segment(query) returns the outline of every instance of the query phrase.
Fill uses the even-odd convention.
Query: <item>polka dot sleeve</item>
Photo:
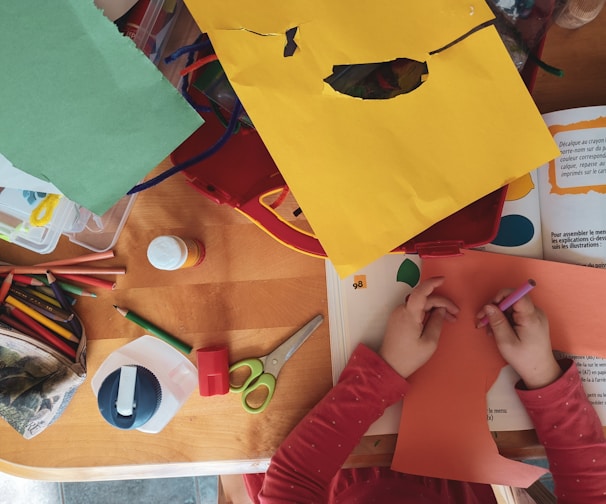
[[[408,383],[374,352],[361,344],[353,353],[337,384],[310,412],[295,428],[284,441],[272,459],[259,498],[260,503],[313,502],[325,502],[330,482],[371,424],[381,416],[387,407],[402,399],[408,388]]]
[[[525,390],[520,382],[517,387],[517,392],[525,406],[535,426],[539,440],[544,445],[554,479],[558,503],[581,503],[586,504],[606,502],[606,443],[601,423],[595,411],[585,395],[577,368],[573,361],[565,359],[559,362],[564,372],[557,381],[541,389]]]

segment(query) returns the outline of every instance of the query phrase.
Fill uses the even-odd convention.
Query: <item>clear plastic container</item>
[[[599,14],[604,6],[606,0],[569,0],[555,21],[558,26],[568,29],[577,29],[594,20]]]
[[[41,254],[49,253],[53,251],[63,231],[76,218],[76,211],[72,202],[65,197],[61,197],[52,214],[50,221],[43,226],[35,226],[30,223],[30,216],[35,209],[42,201],[47,193],[42,193],[9,188],[0,188],[0,238]]]
[[[53,252],[62,234],[64,234],[73,242],[95,252],[110,250],[115,244],[126,222],[135,201],[136,195],[126,196],[121,199],[102,216],[98,216],[63,196],[60,199],[53,212],[51,220],[43,226],[34,226],[29,221],[32,212],[46,193],[35,193],[18,189],[0,188],[0,238],[40,254],[47,254]]]
[[[145,53],[154,64],[158,63],[182,6],[182,0],[139,0],[131,10],[122,18],[123,24],[123,32],[132,39],[137,47]]]
[[[122,197],[117,203],[101,216],[94,214],[85,208],[75,204],[76,217],[70,225],[64,230],[64,234],[73,242],[84,247],[97,252],[102,252],[111,249],[115,244],[126,222],[136,198],[136,194]]]

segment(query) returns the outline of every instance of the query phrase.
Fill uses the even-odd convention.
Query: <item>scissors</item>
[[[273,396],[275,389],[277,376],[283,366],[319,326],[324,320],[323,315],[317,315],[289,338],[270,353],[262,357],[245,359],[237,362],[230,366],[229,370],[230,376],[230,392],[242,392],[242,405],[247,412],[255,414],[262,412],[266,408]],[[267,395],[261,406],[254,408],[247,401],[249,394],[261,387],[266,387]],[[241,385],[234,385],[231,381],[232,372],[243,367],[250,368],[250,374]]]

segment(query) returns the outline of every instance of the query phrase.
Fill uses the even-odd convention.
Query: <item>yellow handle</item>
[[[34,226],[41,227],[49,223],[59,202],[61,195],[57,194],[47,194],[46,196],[32,212],[29,219],[30,224]]]

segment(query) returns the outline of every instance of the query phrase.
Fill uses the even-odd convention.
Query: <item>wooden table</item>
[[[277,242],[234,210],[211,203],[176,176],[139,195],[134,208],[115,248],[116,257],[107,263],[126,266],[128,274],[118,278],[116,291],[100,291],[97,298],[81,298],[76,306],[88,329],[88,377],[61,418],[45,432],[26,442],[4,422],[0,422],[0,470],[18,476],[59,481],[238,473],[264,470],[269,459],[287,433],[332,385],[328,326],[325,322],[281,372],[274,400],[262,415],[250,415],[242,410],[238,395],[201,397],[195,391],[176,416],[161,433],[153,435],[111,428],[100,416],[89,381],[103,360],[113,351],[145,332],[116,313],[113,303],[134,310],[197,348],[227,342],[232,360],[265,353],[317,313],[327,314],[324,261],[295,252]],[[563,79],[539,72],[534,95],[541,112],[576,106],[606,104],[606,10],[598,19],[577,32],[553,28],[548,36],[543,59],[567,72]],[[173,272],[155,271],[145,259],[148,241],[161,233],[197,237],[205,243],[208,257],[199,268]],[[349,459],[349,465],[389,464],[396,437],[365,438]],[[496,434],[497,443],[504,455],[515,457],[541,454],[532,432]],[[37,254],[0,241],[0,258],[20,264],[31,264],[42,261]],[[44,259],[64,258],[88,252],[63,238],[55,251]],[[171,166],[167,159],[154,173]]]

